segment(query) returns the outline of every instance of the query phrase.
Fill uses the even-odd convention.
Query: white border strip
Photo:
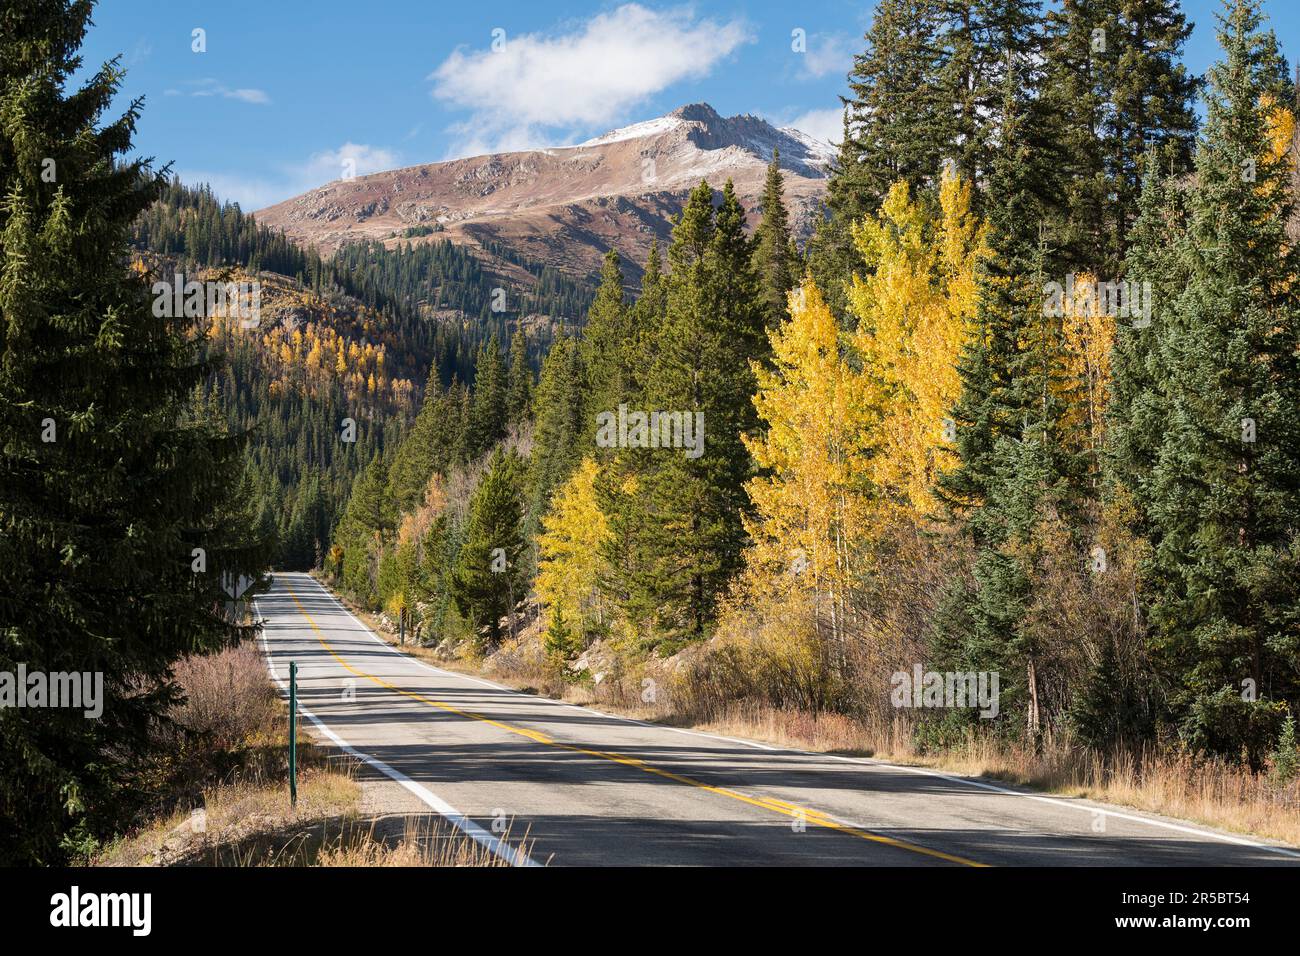
[[[615,714],[609,714],[576,704],[528,693],[484,679],[440,668],[406,654],[376,635],[312,575],[301,572],[281,572],[281,574],[301,574],[358,624],[370,638],[407,661],[441,675],[461,679],[524,697],[581,711],[607,719],[625,722],[645,727],[712,739],[780,754],[795,755],[890,769],[931,777],[1005,795],[1015,796],[1056,806],[1105,816],[1270,852],[1300,860],[1300,852],[1289,848],[1202,828],[1178,824],[1165,820],[1106,808],[1094,802],[1080,798],[1069,800],[1003,787],[974,778],[954,776],[927,768],[891,763],[870,758],[859,758],[771,745],[743,739],[649,722]]]
[[[498,837],[486,831],[423,785],[382,761],[358,750],[330,728],[299,701],[298,708],[323,734],[342,750],[384,774],[405,788],[459,830],[500,858],[516,867],[540,867],[521,847],[514,847]],[[259,627],[259,635],[268,672],[287,700],[288,688],[275,670],[264,628]],[[260,608],[254,598],[254,607],[261,620]]]

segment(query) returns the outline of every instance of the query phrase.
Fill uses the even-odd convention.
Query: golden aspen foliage
[[[938,507],[931,490],[950,444],[945,440],[944,422],[961,391],[957,363],[977,307],[976,263],[986,252],[986,226],[970,211],[971,185],[946,169],[941,180],[937,218],[924,203],[912,200],[906,183],[898,182],[890,190],[877,217],[853,225],[853,239],[868,268],[866,276],[853,276],[848,305],[860,323],[851,341],[861,357],[864,373],[873,379],[882,401],[880,429],[873,442],[880,450],[871,461],[869,476],[879,489],[885,510],[931,515]]]
[[[1063,299],[1062,331],[1064,342],[1064,375],[1059,378],[1061,387],[1069,391],[1069,400],[1063,404],[1065,409],[1063,424],[1074,446],[1086,452],[1094,476],[1099,467],[1104,433],[1105,407],[1109,398],[1112,347],[1116,332],[1116,318],[1092,290],[1097,289],[1097,279],[1090,274],[1085,273],[1075,277],[1075,288],[1089,291]]]
[[[1271,163],[1275,163],[1285,158],[1287,153],[1292,149],[1296,133],[1296,119],[1294,113],[1286,107],[1277,104],[1271,95],[1265,95],[1261,107],[1266,117],[1268,144],[1266,159]]]
[[[584,458],[575,473],[556,492],[551,508],[543,520],[543,529],[538,538],[539,556],[535,588],[542,602],[551,614],[558,610],[568,624],[583,632],[604,623],[605,617],[599,584],[602,546],[612,537],[608,522],[598,505],[595,488],[598,466],[592,458]]]
[[[745,440],[762,474],[746,484],[755,512],[745,523],[753,542],[747,558],[749,586],[764,592],[802,590],[812,595],[814,615],[819,622],[828,616],[833,630],[841,630],[855,558],[860,553],[871,491],[867,481],[872,450],[866,443],[878,430],[877,400],[872,383],[843,360],[837,323],[812,278],[807,278],[789,295],[790,318],[771,331],[772,367],[754,366],[759,388],[753,402],[765,427],[758,437]]]

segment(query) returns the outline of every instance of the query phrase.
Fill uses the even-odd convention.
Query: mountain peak
[[[684,105],[670,112],[667,116],[689,121],[709,123],[723,120],[720,114],[708,103],[701,102]]]
[[[748,153],[766,164],[779,149],[782,167],[812,178],[825,178],[836,153],[832,147],[797,129],[776,127],[762,117],[752,114],[723,117],[709,103],[700,102],[683,105],[660,117],[616,129],[582,143],[581,147],[593,147],[631,140],[649,140],[670,136],[675,140],[686,140],[698,150],[709,152],[732,149]]]
[[[785,177],[785,198],[795,234],[806,237],[819,219],[833,149],[796,130],[782,130],[754,114],[723,117],[708,103],[689,103],[665,115],[611,131],[579,145],[490,154],[382,172],[329,183],[259,212],[257,220],[330,252],[348,242],[370,239],[388,243],[442,239],[475,247],[483,260],[511,281],[531,282],[530,274],[517,264],[521,256],[584,279],[598,274],[606,250],[616,247],[630,263],[644,262],[652,241],[669,242],[673,221],[702,179],[719,186],[730,179],[753,224],[759,222],[767,165],[778,150]]]

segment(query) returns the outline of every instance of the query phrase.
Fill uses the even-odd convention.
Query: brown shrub
[[[279,714],[278,695],[268,676],[265,662],[255,644],[246,643],[206,655],[191,655],[178,662],[173,671],[185,699],[174,709],[172,717],[182,728],[209,738],[211,745],[219,749],[236,749],[252,738],[272,732]]]

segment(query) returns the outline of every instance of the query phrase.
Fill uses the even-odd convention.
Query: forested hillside
[[[134,242],[148,270],[167,279],[174,273],[260,283],[262,317],[256,329],[246,330],[234,322],[215,322],[209,333],[210,348],[224,360],[203,387],[207,399],[225,411],[232,426],[251,431],[246,482],[259,529],[274,542],[277,567],[304,568],[319,565],[354,479],[370,460],[394,444],[413,417],[427,381],[437,389],[472,380],[474,352],[485,338],[522,324],[532,362],[548,347],[555,328],[580,318],[591,295],[582,285],[524,260],[520,267],[536,278],[531,286],[520,286],[484,271],[470,253],[446,241],[419,244],[367,242],[346,246],[328,261],[261,226],[234,205],[218,203],[206,188],[191,189],[173,179],[160,198],[135,223]],[[345,418],[356,422],[356,441],[340,440]]]
[[[1173,0],[1044,8],[1030,0],[967,7],[926,0],[882,0],[849,79],[844,142],[829,193],[829,215],[805,251],[793,249],[784,212],[779,159],[771,165],[760,227],[751,240],[733,190],[700,185],[630,301],[617,254],[610,253],[580,336],[556,338],[534,384],[522,339],[478,350],[475,388],[427,389],[413,430],[370,464],[355,486],[328,566],[360,601],[409,618],[425,642],[486,651],[540,637],[553,674],[585,681],[587,656],[597,650],[630,681],[667,655],[681,664],[670,692],[683,699],[765,701],[781,709],[893,719],[892,678],[913,669],[998,675],[1002,694],[996,718],[952,706],[906,715],[917,740],[933,747],[983,734],[1015,746],[1157,747],[1265,767],[1278,761],[1300,698],[1300,393],[1300,262],[1286,230],[1294,209],[1296,85],[1253,0],[1228,2],[1219,25],[1220,61],[1201,79],[1179,61],[1190,29]]]

